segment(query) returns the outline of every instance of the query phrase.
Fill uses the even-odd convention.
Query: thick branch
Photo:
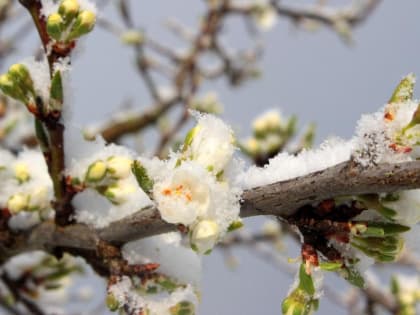
[[[295,210],[305,205],[340,196],[385,192],[391,192],[400,190],[420,188],[420,161],[416,161],[397,164],[382,164],[366,169],[362,169],[349,161],[311,174],[293,179],[251,189],[244,192],[241,210],[241,217],[247,217],[259,215],[289,216]],[[133,215],[116,222],[105,228],[96,230],[82,224],[77,224],[66,227],[56,227],[52,222],[46,222],[38,226],[28,233],[24,239],[20,238],[14,245],[8,248],[0,248],[3,257],[8,257],[30,249],[43,249],[49,251],[59,248],[71,248],[95,251],[97,243],[102,240],[118,245],[137,239],[176,230],[177,226],[167,223],[161,219],[158,210],[152,206],[140,211]]]

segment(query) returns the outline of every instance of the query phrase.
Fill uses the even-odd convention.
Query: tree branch
[[[407,162],[398,164],[382,164],[365,169],[361,168],[348,161],[314,173],[293,179],[251,189],[244,192],[241,210],[241,217],[264,215],[289,216],[296,210],[306,204],[316,203],[326,199],[347,195],[355,195],[371,193],[388,192],[410,189],[420,188],[420,161]],[[96,230],[84,224],[75,224],[64,227],[57,227],[53,222],[44,222],[22,236],[9,236],[17,238],[13,242],[9,242],[10,246],[6,246],[4,240],[0,246],[1,255],[3,259],[28,250],[40,249],[50,252],[57,248],[71,248],[90,251],[96,251],[97,244],[101,240],[117,245],[149,236],[156,235],[176,230],[177,226],[161,220],[158,209],[149,206],[131,216],[115,222],[105,228]]]

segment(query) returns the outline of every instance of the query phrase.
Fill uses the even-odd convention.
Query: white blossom
[[[157,182],[154,186],[153,191],[153,195],[161,215],[164,220],[170,223],[179,223],[187,225],[192,224],[199,216],[203,216],[207,212],[210,205],[210,187],[209,183],[212,179],[209,173],[198,165],[193,163],[183,163],[180,167],[176,168],[168,178],[161,182]]]
[[[186,153],[189,157],[216,174],[222,171],[230,160],[231,160],[235,149],[233,145],[234,140],[232,129],[219,119],[211,115],[197,115],[198,119],[198,122],[196,126],[190,133],[186,140]]]
[[[252,124],[254,132],[258,134],[264,133],[268,130],[277,130],[280,128],[281,124],[281,115],[279,111],[277,110],[270,110],[262,114],[255,119]]]
[[[255,22],[260,29],[264,31],[267,31],[273,28],[277,22],[277,13],[275,9],[268,3],[265,1],[258,1],[260,2],[255,5],[253,12],[253,17],[255,21]]]

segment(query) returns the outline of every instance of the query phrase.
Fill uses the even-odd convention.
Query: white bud
[[[256,134],[262,134],[268,132],[266,131],[270,131],[279,130],[281,127],[281,117],[279,112],[275,110],[270,110],[256,118],[253,123],[253,129]]]
[[[261,30],[266,31],[271,30],[269,29],[273,28],[277,21],[277,13],[274,8],[270,5],[266,4],[268,5],[257,5],[254,9],[253,13],[254,19],[257,25]]]
[[[127,201],[128,200],[130,195],[136,191],[134,190],[136,190],[134,186],[128,183],[122,182],[118,183],[108,187],[105,191],[104,194],[111,202],[117,204],[121,204]]]
[[[222,171],[231,159],[234,152],[234,139],[232,130],[219,119],[210,115],[204,115],[199,117],[198,123],[194,130],[196,130],[191,136],[190,146],[187,149],[187,154],[191,159],[196,161],[201,165],[210,170],[215,174],[216,174]]]
[[[105,177],[107,169],[107,167],[106,163],[100,160],[93,163],[89,166],[85,177],[87,182],[97,182],[101,180]]]
[[[219,235],[219,226],[215,221],[211,220],[200,220],[194,227],[192,231],[191,237],[191,241],[192,247],[200,253],[207,253],[212,250],[218,239]]]
[[[48,195],[48,191],[47,187],[40,187],[30,194],[29,198],[28,207],[29,210],[38,210],[47,208],[49,205]]]
[[[114,157],[110,157],[107,161],[107,169],[113,178],[120,179],[122,179],[128,177],[131,172],[132,160],[128,158],[120,156],[112,156]]]
[[[27,195],[20,193],[19,193],[10,197],[7,203],[7,207],[9,211],[13,214],[16,214],[21,211],[27,208],[28,206],[28,199],[29,199]]]
[[[14,166],[14,168],[15,178],[21,183],[27,182],[30,178],[29,169],[27,165],[23,163],[16,163]]]

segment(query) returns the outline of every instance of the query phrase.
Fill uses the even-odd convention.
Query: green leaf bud
[[[64,21],[61,15],[57,13],[55,13],[48,16],[46,26],[47,32],[50,37],[58,41],[60,41],[64,30],[65,29],[64,22]]]
[[[96,14],[90,11],[81,11],[78,15],[75,21],[67,40],[70,41],[82,36],[90,32],[94,28],[96,20]]]
[[[85,177],[87,182],[96,182],[100,181],[105,177],[107,170],[106,163],[100,160],[91,164],[88,169]]]
[[[0,89],[4,94],[25,104],[29,102],[28,98],[22,90],[19,85],[16,84],[12,79],[9,74],[4,74],[0,76]]]
[[[63,18],[66,25],[69,25],[77,15],[79,11],[80,7],[80,6],[77,0],[63,0],[60,5],[58,11],[58,12]]]

